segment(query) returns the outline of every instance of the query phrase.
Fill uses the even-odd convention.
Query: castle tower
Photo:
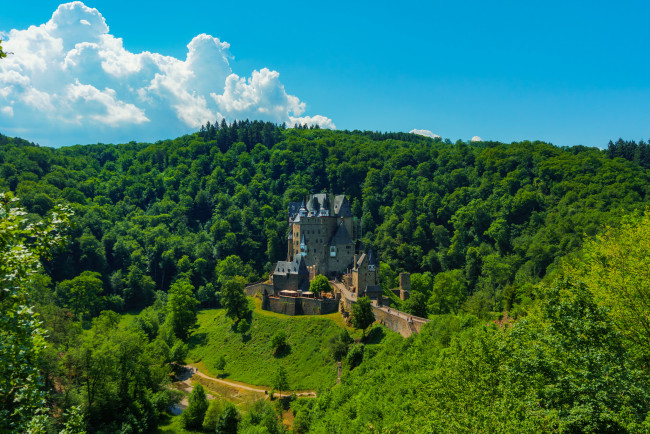
[[[411,285],[410,278],[410,273],[399,273],[399,284],[400,300],[407,300],[410,296]]]

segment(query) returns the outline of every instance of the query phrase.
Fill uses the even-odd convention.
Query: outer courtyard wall
[[[410,336],[414,333],[419,333],[423,325],[428,321],[420,318],[411,317],[404,313],[399,311],[393,311],[392,308],[390,314],[387,310],[374,306],[373,307],[373,312],[377,321],[388,328],[399,333],[404,337]],[[413,321],[408,321],[410,317]]]
[[[427,319],[416,317],[410,315],[392,308],[376,306],[374,302],[372,307],[375,320],[390,329],[401,334],[403,337],[407,337],[415,333],[419,333],[423,325],[430,321]],[[351,313],[352,306],[356,303],[356,295],[352,294],[340,284],[335,287],[341,294],[340,304],[343,309]]]
[[[327,299],[315,299],[296,297],[278,296],[280,297],[270,297],[270,310],[276,313],[295,316],[296,315],[321,315],[338,312],[339,300]]]
[[[264,289],[266,289],[268,294],[274,294],[274,287],[271,283],[262,282],[264,283],[259,283],[251,285],[245,287],[244,290],[247,296],[253,297],[258,293],[263,294]]]

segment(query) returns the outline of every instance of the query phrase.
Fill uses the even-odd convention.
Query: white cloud
[[[290,122],[287,126],[292,127],[297,124],[300,125],[305,125],[312,126],[317,125],[323,128],[336,129],[336,127],[332,120],[326,117],[319,115],[315,115],[317,116],[290,117]]]
[[[10,135],[19,135],[45,145],[64,145],[78,143],[153,140],[176,136],[196,129],[205,122],[248,118],[265,120],[292,125],[296,123],[336,128],[331,119],[321,115],[304,116],[306,105],[298,97],[288,94],[279,79],[279,73],[265,68],[253,71],[250,77],[240,77],[232,72],[230,45],[206,34],[197,35],[188,45],[186,59],[181,59],[150,52],[132,53],[125,49],[122,40],[110,34],[108,25],[100,12],[77,1],[60,5],[47,23],[24,30],[10,30],[3,44],[5,51],[14,52],[0,63],[0,132]]]
[[[483,141],[480,136],[474,136],[471,138],[471,142],[479,142]]]
[[[409,133],[428,137],[433,138],[439,138],[442,137],[438,135],[433,133],[432,131],[423,129],[414,129],[410,131],[409,132]]]

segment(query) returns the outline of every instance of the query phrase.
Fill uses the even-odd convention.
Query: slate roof
[[[297,202],[290,202],[289,204],[288,211],[289,217],[292,221],[298,213],[300,208],[301,203]]]
[[[340,223],[337,230],[335,234],[330,241],[330,246],[353,244],[353,242],[344,224]]]
[[[287,261],[278,261],[273,274],[279,275],[296,274],[309,274],[305,261],[303,259],[302,255],[297,255],[295,259],[291,262]]]
[[[368,266],[373,265],[377,267],[379,266],[379,264],[374,254],[372,247],[370,247],[368,254]]]
[[[309,271],[308,271],[306,263],[302,255],[297,255],[293,262],[297,264],[297,274],[305,274],[309,275]]]
[[[307,210],[312,211],[317,214],[322,209],[326,209],[330,212],[329,199],[327,193],[319,193],[317,194],[312,194],[307,204]]]
[[[334,202],[334,212],[335,216],[340,217],[352,217],[350,205],[348,199],[343,195],[336,195]]]
[[[366,258],[366,253],[363,253],[358,259],[356,264],[356,268],[360,268],[363,264]]]

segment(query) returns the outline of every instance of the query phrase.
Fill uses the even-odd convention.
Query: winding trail
[[[219,383],[238,389],[251,391],[263,394],[267,394],[270,393],[270,389],[259,386],[248,385],[245,383],[230,381],[213,377],[199,371],[196,367],[189,365],[183,365],[186,370],[183,376],[189,374],[185,380],[189,380],[194,375]],[[317,397],[316,392],[312,390],[296,392],[296,396],[305,397]],[[278,394],[280,397],[292,394],[292,393]]]

